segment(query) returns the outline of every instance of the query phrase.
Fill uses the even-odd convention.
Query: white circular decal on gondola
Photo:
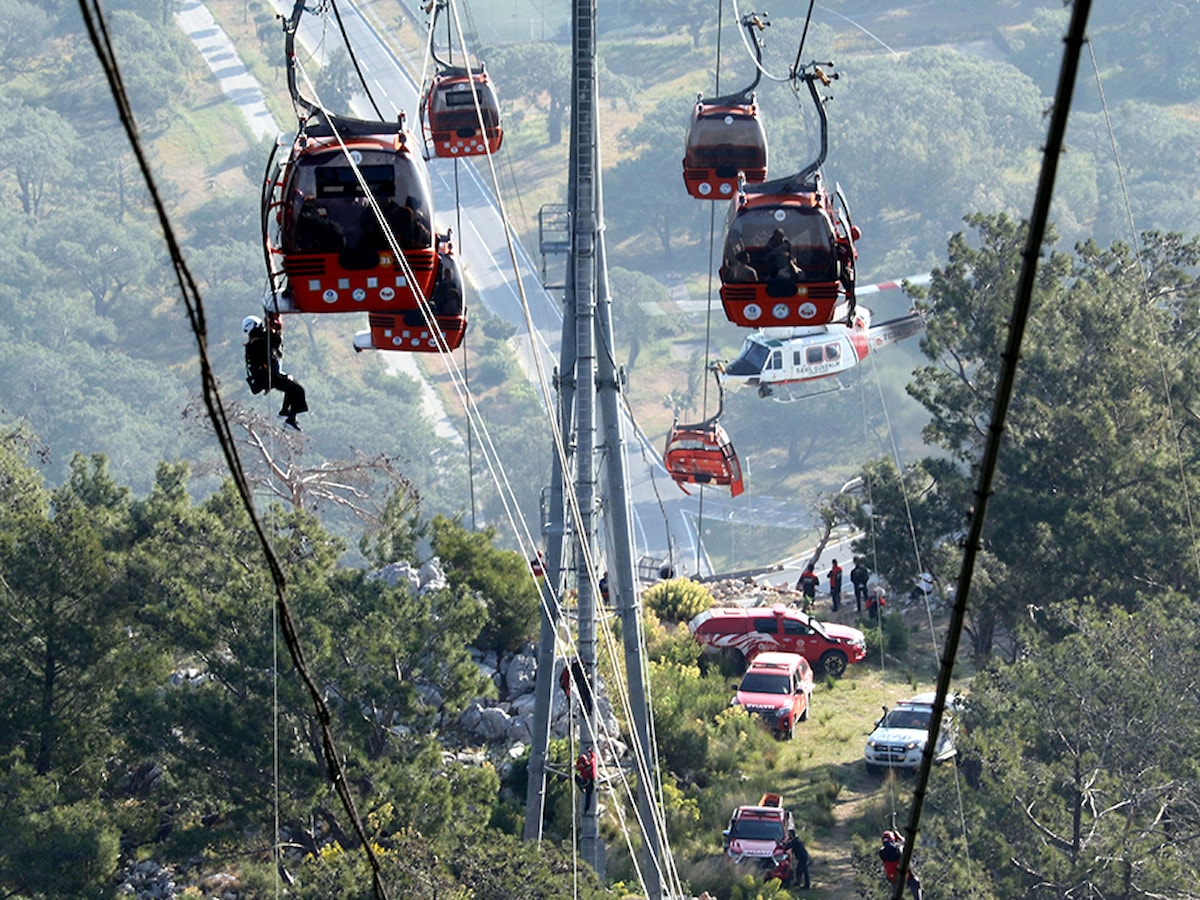
[[[720,185],[720,193],[727,196],[732,193],[732,183],[725,182]]]
[[[384,301],[391,301],[395,296],[395,292],[393,288],[389,287],[385,287],[380,290],[380,298]]]
[[[703,182],[698,186],[699,193],[706,196],[711,193],[712,189],[711,185],[707,182]]]
[[[361,302],[366,299],[366,291],[362,288],[355,288],[352,293],[353,299],[357,302]]]
[[[322,293],[322,298],[326,303],[331,304],[337,302],[338,298],[338,295],[336,291],[332,289],[327,289]]]
[[[752,321],[757,320],[762,314],[762,309],[757,303],[750,303],[745,306],[743,312],[745,318]]]
[[[772,310],[772,315],[777,319],[781,320],[787,318],[789,314],[789,308],[786,303],[777,303]]]
[[[786,217],[786,212],[782,209],[776,209],[773,214],[776,221],[782,222]]]
[[[801,319],[809,319],[815,317],[817,313],[816,306],[810,302],[804,302],[798,309],[798,314]]]

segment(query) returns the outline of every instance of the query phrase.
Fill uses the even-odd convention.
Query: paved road
[[[261,87],[242,63],[234,45],[227,35],[216,23],[208,9],[198,0],[190,0],[180,7],[175,18],[179,27],[193,42],[214,75],[219,81],[223,91],[242,111],[254,136],[259,139],[276,136],[280,130],[266,105]]]

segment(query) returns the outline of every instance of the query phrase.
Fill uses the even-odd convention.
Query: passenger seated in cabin
[[[775,296],[785,296],[794,293],[794,284],[804,280],[804,274],[792,255],[790,242],[781,228],[776,228],[769,239],[767,244],[765,268],[767,275],[768,292]]]
[[[428,214],[422,208],[422,204],[419,199],[409,195],[406,200],[405,205],[413,214],[413,219],[410,242],[401,245],[405,249],[424,249],[429,247],[432,236]]]
[[[750,255],[740,241],[731,248],[732,254],[727,257],[727,261],[719,273],[723,283],[753,283],[759,280],[759,273],[750,263]]]
[[[310,197],[303,199],[295,224],[292,244],[295,250],[302,251],[329,252],[337,252],[345,248],[345,238],[343,228],[328,217],[326,208],[317,204],[316,200]]]
[[[387,197],[380,204],[380,212],[400,248],[403,249],[411,246],[414,221],[414,214],[412,209],[397,202],[394,197]],[[363,247],[383,251],[391,248],[385,232],[374,209],[369,207],[363,211]]]
[[[461,281],[455,261],[451,257],[441,256],[437,280],[430,299],[435,316],[458,317],[462,315],[463,301]]]
[[[765,270],[768,277],[774,277],[780,273],[790,271],[795,265],[791,250],[791,243],[781,228],[776,228],[768,240],[765,253]]]

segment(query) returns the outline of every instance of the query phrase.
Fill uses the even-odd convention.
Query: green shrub
[[[661,623],[656,614],[648,607],[643,608],[644,629],[648,656],[651,661],[663,663],[672,663],[685,666],[696,666],[701,654],[701,648],[684,624]]]
[[[675,578],[659,582],[643,593],[643,602],[646,608],[653,611],[661,621],[687,622],[700,613],[712,607],[714,599],[708,588],[704,585],[686,578]]]
[[[882,627],[873,620],[860,620],[858,624],[864,634],[867,653],[867,659],[870,663],[877,664],[881,663],[880,648],[881,639],[888,655],[892,657],[901,657],[907,652],[909,645],[909,636],[908,629],[899,613],[885,613],[882,619]]]

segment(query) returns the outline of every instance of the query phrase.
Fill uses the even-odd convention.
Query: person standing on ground
[[[792,859],[791,874],[791,884],[806,890],[810,888],[809,861],[809,854],[804,843],[796,834],[795,829],[788,829],[788,838],[780,844],[781,849],[789,853]]]
[[[831,595],[832,611],[838,611],[840,608],[840,597],[843,580],[843,571],[836,559],[832,559],[831,568],[828,573],[829,586]]]
[[[853,586],[857,612],[861,614],[868,595],[868,583],[871,572],[864,564],[860,557],[855,557],[855,564],[850,573],[850,579]]]
[[[806,566],[796,585],[796,589],[802,592],[804,611],[811,613],[815,604],[815,592],[820,578],[814,573],[814,564],[810,562]]]

